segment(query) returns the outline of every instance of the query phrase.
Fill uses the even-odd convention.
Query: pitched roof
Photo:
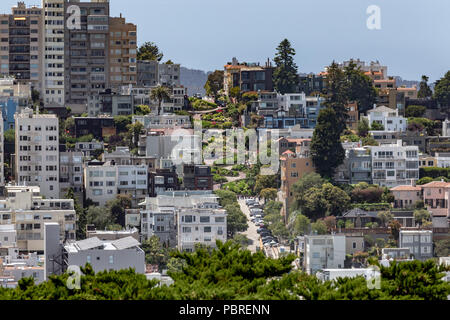
[[[390,189],[392,190],[390,191],[420,191],[422,188],[419,186],[404,185],[400,185]]]
[[[450,187],[450,183],[449,183],[442,181],[434,181],[432,182],[431,182],[422,186],[424,188],[441,188]]]
[[[377,216],[377,212],[370,212],[363,210],[359,208],[355,208],[343,214],[343,217],[349,218],[356,217],[369,217],[376,218]]]
[[[368,111],[369,112],[394,112],[397,110],[384,106],[380,106],[378,107]]]

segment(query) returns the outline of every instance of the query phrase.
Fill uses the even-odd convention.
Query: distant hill
[[[192,96],[194,94],[199,93],[204,96],[206,93],[204,88],[207,78],[210,73],[200,70],[189,69],[181,66],[180,73],[180,80],[181,84],[188,89],[188,95]]]
[[[397,86],[399,87],[403,86],[410,87],[416,86],[418,89],[420,86],[420,81],[404,80],[400,77],[399,76],[395,76]]]

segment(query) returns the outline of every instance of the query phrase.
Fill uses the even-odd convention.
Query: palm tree
[[[158,116],[160,115],[162,102],[165,100],[166,100],[170,99],[170,95],[171,93],[169,87],[159,86],[157,87],[151,91],[150,95],[150,99],[153,100],[158,100],[159,105],[158,108]]]

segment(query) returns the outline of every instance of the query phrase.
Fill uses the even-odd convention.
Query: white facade
[[[14,224],[6,224],[4,225],[0,225],[0,248],[13,248],[17,247],[17,232]]]
[[[401,229],[399,237],[399,248],[408,248],[415,259],[420,260],[425,260],[433,258],[433,232],[430,230],[409,230]]]
[[[278,104],[279,108],[286,113],[287,113],[291,110],[297,110],[297,112],[301,112],[303,114],[307,113],[306,112],[306,108],[307,104],[306,97],[305,93],[292,93],[288,94],[288,93],[283,95],[281,94],[277,94]]]
[[[397,140],[397,144],[384,145],[371,147],[372,165],[372,175],[373,183],[385,187],[395,187],[401,185],[411,185],[419,180],[419,150],[417,146],[403,146],[401,140]]]
[[[118,190],[118,194],[123,194],[130,195],[133,203],[135,205],[144,200],[148,192],[148,177],[147,166],[143,165],[138,166],[130,165],[118,165],[118,182],[117,186]]]
[[[305,243],[304,264],[307,274],[314,274],[318,271],[326,269],[340,269],[344,268],[344,263],[346,256],[346,239],[345,235],[310,235],[305,237]]]
[[[437,162],[437,167],[444,168],[450,168],[450,153],[436,153],[435,155]]]
[[[136,273],[144,274],[146,269],[145,260],[145,252],[139,247],[140,243],[132,237],[127,237],[112,241],[102,241],[96,237],[84,240],[64,244],[64,250],[67,254],[67,265],[84,267],[88,262],[96,273],[104,271],[115,270],[117,271],[132,268],[134,268]]]
[[[389,108],[385,106],[381,106],[369,111],[368,112],[368,120],[371,127],[375,121],[383,126],[385,131],[403,132],[407,130],[407,119],[403,117],[398,115],[398,110]]]
[[[117,193],[118,175],[118,167],[110,164],[111,163],[102,164],[104,163],[99,163],[99,165],[92,164],[88,165],[84,168],[84,183],[86,195],[86,199],[91,199],[96,205],[101,206],[105,206],[108,201],[112,200],[116,197]]]
[[[65,98],[64,77],[65,73],[64,64],[64,39],[65,19],[64,4],[65,0],[43,0],[42,5],[44,16],[44,23],[45,27],[44,42],[43,71],[42,75],[43,93],[42,97],[45,104],[64,106]]]
[[[15,158],[16,182],[22,185],[40,186],[41,194],[47,198],[58,198],[60,193],[59,182],[59,121],[56,115],[50,115],[34,114],[32,109],[26,108],[20,113],[15,113],[15,144],[16,156]]]

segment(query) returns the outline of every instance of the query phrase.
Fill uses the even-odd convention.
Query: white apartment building
[[[90,199],[98,206],[105,206],[108,201],[112,200],[116,197],[118,190],[117,186],[118,180],[118,167],[110,164],[96,161],[94,161],[87,164],[84,169],[84,184],[86,196],[86,199]]]
[[[7,198],[0,201],[0,225],[14,225],[17,233],[17,247],[22,251],[38,251],[40,252],[44,250],[44,222],[56,222],[59,226],[59,236],[61,241],[68,239],[75,240],[76,226],[76,213],[74,209],[74,201],[71,199],[43,199],[40,195],[39,187],[6,186],[7,194]]]
[[[279,108],[287,115],[289,112],[298,114],[305,115],[306,111],[307,102],[306,99],[306,94],[304,93],[291,93],[289,94],[283,94],[285,95],[279,94],[277,95]]]
[[[413,256],[414,254],[414,259],[421,260],[427,260],[433,258],[433,230],[413,230],[401,229],[399,237],[399,248],[408,248]]]
[[[15,113],[15,148],[16,152],[15,163],[15,171],[16,182],[22,185],[40,186],[41,194],[47,198],[58,198],[60,194],[59,181],[59,121],[56,115],[42,114],[34,114],[32,109],[26,108],[20,113]]]
[[[145,200],[145,198],[148,194],[148,177],[147,166],[143,165],[136,166],[134,165],[118,165],[118,182],[117,186],[118,190],[118,194],[130,195],[131,197],[133,206],[137,206],[137,204]]]
[[[6,224],[4,225],[0,225],[0,248],[16,248],[17,246],[17,232],[14,224]]]
[[[17,248],[9,248],[7,256],[2,256],[0,260],[0,287],[11,288],[17,287],[19,281],[24,278],[33,278],[36,285],[38,285],[44,281],[44,269],[42,256],[38,256],[35,252],[28,255],[19,255]]]
[[[84,267],[88,262],[96,273],[104,271],[114,270],[118,271],[127,269],[134,268],[136,273],[144,274],[146,270],[145,257],[144,251],[140,248],[140,244],[135,238],[131,237],[122,238],[117,240],[107,240],[103,241],[95,237],[84,240],[75,242],[69,242],[65,244],[63,250],[64,254],[67,258],[66,267],[71,266],[75,266]]]
[[[437,167],[444,168],[450,168],[450,153],[442,153],[440,152],[435,154],[435,157],[437,161]]]
[[[319,271],[326,269],[340,269],[344,268],[344,263],[346,256],[346,239],[345,235],[305,235],[304,239],[305,243],[304,264],[305,269],[308,274],[314,274]]]
[[[103,162],[94,161],[87,164],[84,169],[84,181],[86,196],[87,199],[91,199],[97,206],[105,206],[108,201],[112,200],[119,194],[131,195],[133,206],[137,206],[139,202],[143,201],[148,193],[148,174],[146,165],[123,165],[113,164],[111,161]]]
[[[388,131],[403,132],[407,130],[407,119],[400,115],[399,117],[398,110],[389,108],[385,106],[381,106],[368,111],[368,118],[369,123],[371,127],[375,121],[376,122],[384,126],[384,131]]]
[[[371,147],[372,165],[372,175],[373,183],[383,187],[387,187],[391,188],[401,185],[411,185],[419,180],[419,150],[417,146],[403,146],[402,141],[398,139],[397,144],[389,144]]]
[[[65,0],[42,0],[42,5],[44,17],[45,33],[44,38],[44,52],[42,74],[43,93],[42,95],[44,103],[64,107],[65,97],[64,77],[65,73],[64,65],[65,17],[64,6]]]

